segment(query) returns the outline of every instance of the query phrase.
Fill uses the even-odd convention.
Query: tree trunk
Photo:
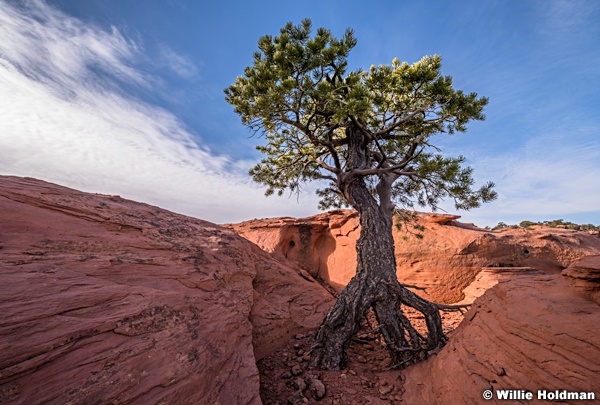
[[[392,359],[392,366],[407,365],[425,358],[429,351],[444,346],[446,339],[442,329],[438,306],[423,299],[400,285],[396,276],[396,265],[392,232],[392,221],[388,212],[380,206],[367,187],[361,176],[353,176],[349,170],[345,179],[341,181],[340,188],[350,203],[359,213],[361,229],[357,245],[357,265],[356,274],[340,294],[336,302],[324,320],[317,334],[309,367],[333,370],[342,369],[346,362],[346,351],[368,310],[372,308]],[[366,142],[357,127],[349,127],[346,132],[348,143],[348,166],[353,169],[367,168],[370,163],[367,159]],[[417,332],[401,309],[401,305],[408,305],[424,314],[428,330],[426,339]]]

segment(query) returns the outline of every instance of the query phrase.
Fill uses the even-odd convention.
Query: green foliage
[[[394,220],[394,224],[397,231],[403,233],[402,239],[407,241],[409,236],[412,236],[418,239],[424,239],[425,226],[418,223],[418,215],[415,211],[403,209],[399,209],[395,211]]]
[[[596,226],[592,224],[579,224],[562,220],[564,219],[554,219],[556,220],[544,221],[541,222],[523,221],[520,223],[520,227],[527,228],[536,225],[541,226],[545,226],[553,228],[559,228],[575,230],[588,231],[596,231],[600,230],[600,226]]]
[[[527,220],[522,221],[517,225],[508,225],[504,222],[500,222],[491,230],[498,230],[509,227],[512,228],[519,228],[530,229],[534,226],[541,226],[553,228],[569,229],[573,230],[588,231],[599,231],[600,227],[592,224],[578,224],[560,219],[556,219],[554,220],[550,220],[535,222]]]
[[[499,222],[496,226],[491,229],[494,230],[498,230],[503,229],[508,227],[508,225],[507,224],[503,222]]]
[[[520,222],[519,227],[523,228],[528,229],[533,226],[538,225],[537,223],[530,221],[526,221],[528,220]]]
[[[339,185],[350,176],[361,177],[372,187],[373,195],[377,197],[376,186],[384,184],[390,191],[385,195],[402,207],[429,206],[435,209],[443,198],[452,198],[459,209],[470,209],[497,198],[491,182],[477,190],[473,189],[472,168],[464,167],[465,157],[444,157],[430,141],[434,134],[464,132],[470,120],[484,120],[483,109],[488,100],[473,93],[466,94],[453,88],[451,76],[441,76],[441,59],[438,55],[424,57],[418,62],[411,64],[394,59],[390,65],[371,66],[369,70],[347,71],[347,57],[357,41],[349,28],[339,40],[328,30],[320,28],[311,36],[311,20],[303,20],[300,25],[287,24],[276,37],[267,35],[260,38],[253,65],[248,67],[225,92],[227,101],[232,104],[244,124],[264,138],[265,144],[256,148],[266,156],[249,171],[254,180],[267,186],[266,194],[281,194],[286,190],[299,193],[301,185],[309,181],[326,179],[330,185],[318,191],[321,209],[347,205]],[[359,128],[364,138],[364,150],[369,164],[356,168],[349,160],[349,145],[345,130],[351,127]]]

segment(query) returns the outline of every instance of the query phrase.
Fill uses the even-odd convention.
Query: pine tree
[[[440,306],[424,299],[403,286],[397,279],[392,230],[394,215],[423,205],[435,210],[442,199],[452,199],[457,209],[472,209],[497,197],[491,182],[474,191],[472,169],[464,166],[465,157],[445,157],[431,142],[435,135],[465,132],[468,121],[484,119],[483,109],[489,100],[474,93],[467,94],[453,88],[451,76],[441,76],[441,57],[427,55],[413,65],[394,59],[390,65],[371,66],[369,70],[348,71],[347,57],[357,41],[349,28],[342,38],[336,39],[328,29],[320,28],[311,36],[311,20],[303,20],[300,25],[287,24],[276,37],[267,35],[260,38],[253,63],[225,92],[227,101],[232,104],[244,124],[264,138],[265,144],[256,148],[266,156],[249,171],[254,180],[267,186],[267,194],[300,191],[303,184],[312,181],[325,181],[328,185],[318,191],[321,209],[350,206],[359,212],[361,231],[357,244],[357,267],[355,276],[341,293],[320,327],[312,354],[311,366],[332,369],[344,368],[347,347],[368,311],[373,309],[394,365],[405,365],[423,358],[431,351],[443,346],[446,340],[441,323]],[[427,336],[420,335],[403,312],[403,306],[412,307],[424,314],[428,330]]]

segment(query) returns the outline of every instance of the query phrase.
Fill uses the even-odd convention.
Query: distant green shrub
[[[524,221],[522,221],[519,225],[519,227],[527,229],[529,229],[533,226],[538,225],[540,224],[538,223],[526,220]]]
[[[578,224],[560,219],[555,219],[555,220],[536,222],[526,220],[521,222],[518,226],[525,229],[530,229],[531,227],[536,225],[549,227],[554,228],[569,229],[573,230],[590,231],[599,231],[600,227],[592,224]],[[505,224],[501,222],[497,225]]]

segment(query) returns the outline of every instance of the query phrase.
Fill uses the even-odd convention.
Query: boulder
[[[104,403],[259,404],[259,377],[255,360],[285,344],[293,334],[317,327],[331,304],[333,297],[301,269],[282,264],[253,244],[221,226],[115,196],[84,193],[37,180],[0,176],[0,311],[3,315],[0,319],[0,403],[34,403],[65,404]]]

